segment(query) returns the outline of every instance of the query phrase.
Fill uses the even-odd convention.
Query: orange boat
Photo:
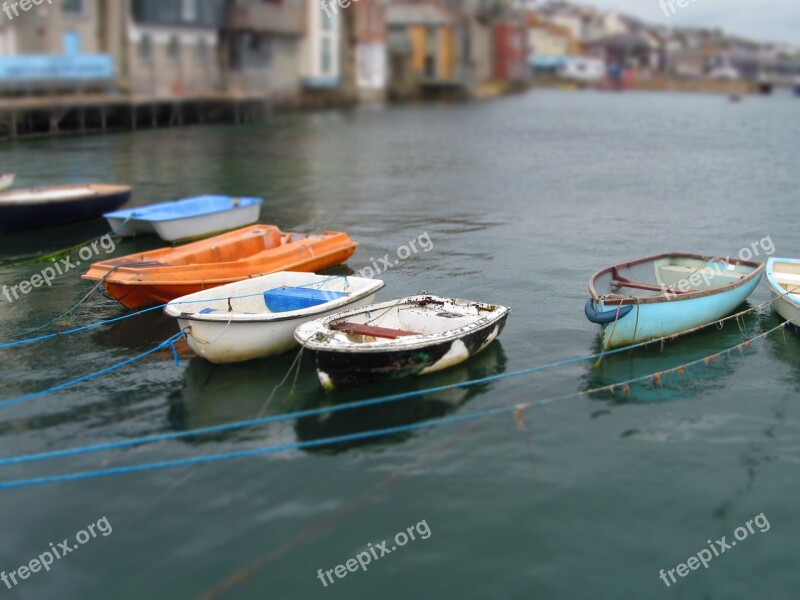
[[[275,226],[256,225],[176,248],[165,248],[95,263],[82,278],[101,282],[106,293],[130,309],[138,309],[167,303],[179,297],[222,285],[281,271],[317,272],[346,262],[354,253],[358,245],[346,233],[330,232],[309,235],[283,232]]]

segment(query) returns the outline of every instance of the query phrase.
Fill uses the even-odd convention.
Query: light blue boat
[[[672,253],[610,267],[595,274],[590,281],[591,298],[585,308],[587,319],[602,326],[603,348],[608,349],[618,348],[686,332],[719,320],[733,313],[756,290],[766,266],[758,262],[713,258],[690,254]]]
[[[155,233],[165,240],[172,242],[199,238],[251,225],[258,221],[263,200],[258,198],[244,198],[224,196],[207,195],[193,198],[156,204],[104,214],[113,231],[124,237]]]

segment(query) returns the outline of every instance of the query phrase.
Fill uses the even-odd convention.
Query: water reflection
[[[206,427],[264,416],[275,415],[358,401],[385,395],[402,393],[449,385],[503,373],[506,369],[507,358],[501,344],[496,342],[468,363],[443,372],[425,377],[393,381],[390,386],[379,384],[333,394],[324,392],[319,384],[314,366],[308,356],[301,359],[295,382],[296,352],[275,358],[230,365],[214,365],[200,358],[191,359],[186,370],[184,387],[170,396],[168,418],[172,429],[180,431]],[[492,388],[492,383],[463,389],[455,389],[426,396],[363,409],[343,411],[299,420],[294,427],[296,440],[286,439],[285,425],[276,425],[271,429],[259,428],[221,434],[213,439],[234,436],[238,441],[257,440],[263,444],[266,435],[275,443],[290,443],[294,441],[308,441],[366,431],[410,424],[443,417]],[[341,452],[354,447],[378,443],[388,443],[387,439],[374,439],[318,449],[312,452]],[[395,444],[406,439],[410,434],[393,436],[390,441]],[[273,391],[285,380],[285,384],[277,390],[272,401],[268,401]],[[208,442],[212,437],[202,437],[196,443]]]
[[[790,385],[794,385],[796,389],[800,390],[800,329],[790,325],[767,337],[766,345],[776,357],[791,367],[793,375],[787,376],[787,381]],[[769,312],[761,316],[762,326],[764,330],[775,329],[783,320],[774,312]]]
[[[593,365],[583,378],[582,389],[587,390],[605,387],[678,367],[736,346],[762,330],[758,315],[751,313],[739,319],[726,322],[721,329],[712,327],[665,344],[656,344],[627,353],[616,355],[603,359],[598,366]],[[724,378],[731,374],[740,364],[738,351],[725,358],[690,368],[684,373],[666,375],[660,382],[647,381],[636,383],[610,391],[593,394],[591,398],[619,403],[644,403],[672,401],[694,397],[714,386],[719,386]],[[758,352],[755,345],[744,353]],[[601,346],[598,337],[597,352]]]
[[[494,384],[489,383],[461,389],[456,389],[357,410],[327,414],[299,420],[294,428],[300,441],[310,441],[402,426],[445,417],[480,395],[490,391]],[[388,394],[400,394],[438,387],[442,387],[501,374],[506,371],[507,359],[501,344],[496,342],[483,352],[467,363],[440,373],[420,378],[408,378],[392,383],[391,390],[384,384],[377,384],[335,394],[326,394],[321,402],[308,401],[301,407],[305,409],[336,403],[354,402]],[[415,435],[410,432],[387,437],[359,440],[308,450],[312,453],[337,454],[353,448],[369,445],[401,443]]]

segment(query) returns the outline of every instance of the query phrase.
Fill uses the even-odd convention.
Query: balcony
[[[258,4],[235,5],[232,9],[229,21],[229,28],[233,30],[286,35],[303,35],[306,30],[306,10],[305,6],[273,4],[269,3],[260,3]]]

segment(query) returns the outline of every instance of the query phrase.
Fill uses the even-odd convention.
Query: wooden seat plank
[[[343,322],[330,325],[330,329],[352,335],[360,335],[386,339],[397,339],[403,337],[422,335],[419,333],[393,329],[353,323]]]

